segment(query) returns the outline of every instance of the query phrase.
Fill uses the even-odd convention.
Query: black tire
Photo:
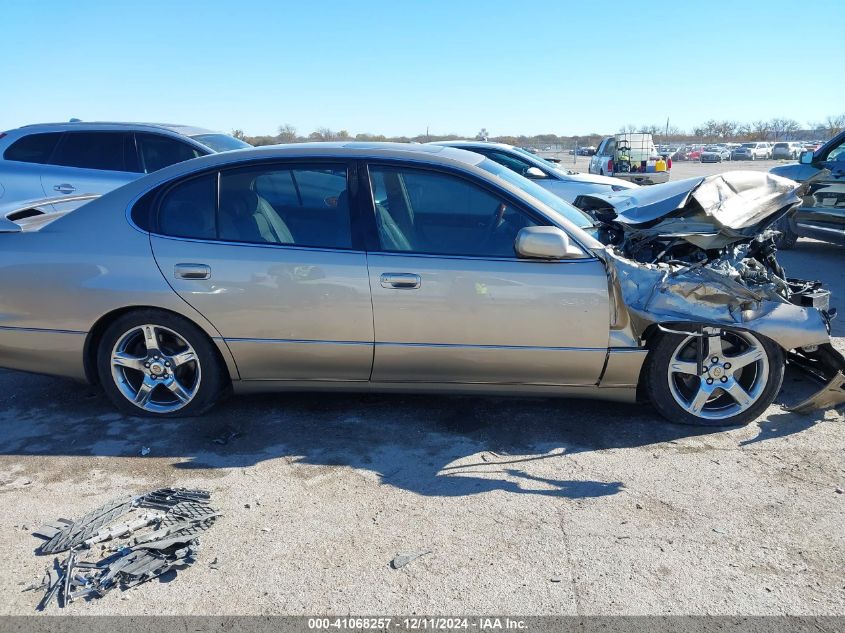
[[[735,426],[748,424],[760,416],[774,400],[782,385],[785,364],[783,351],[776,343],[758,334],[752,336],[760,343],[765,351],[768,363],[767,381],[753,404],[748,408],[730,417],[711,419],[694,415],[679,404],[673,395],[670,387],[669,366],[677,349],[688,337],[678,334],[661,332],[651,342],[651,348],[647,357],[643,371],[643,377],[645,390],[652,404],[661,416],[674,423],[699,426]],[[737,334],[729,330],[723,330],[727,334]]]
[[[100,383],[107,396],[120,411],[128,415],[161,418],[187,417],[201,415],[217,403],[230,389],[230,377],[216,347],[202,330],[186,318],[161,310],[151,308],[136,310],[123,315],[110,324],[102,336],[97,351],[97,366]],[[175,333],[195,352],[195,360],[189,361],[190,369],[199,376],[191,399],[177,410],[166,412],[147,410],[129,400],[119,386],[112,370],[112,354],[118,342],[134,329],[149,324],[162,328],[164,334]],[[175,377],[176,368],[170,370]],[[159,345],[164,353],[164,345]],[[137,375],[143,377],[140,370]]]

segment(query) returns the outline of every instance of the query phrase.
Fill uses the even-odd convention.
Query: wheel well
[[[83,348],[83,363],[85,375],[90,384],[99,384],[99,376],[97,366],[97,352],[104,333],[113,322],[126,314],[139,310],[156,310],[170,314],[189,321],[201,331],[208,339],[222,367],[226,369],[227,365],[218,348],[204,330],[195,322],[182,314],[166,309],[150,306],[137,305],[117,309],[102,316],[89,331]]]

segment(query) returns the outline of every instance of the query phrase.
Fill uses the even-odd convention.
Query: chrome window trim
[[[394,251],[367,251],[368,255],[411,257],[430,258],[450,260],[466,260],[497,261],[550,264],[563,264],[593,262],[600,261],[598,258],[592,255],[583,258],[571,259],[549,259],[533,258],[481,256],[459,255],[442,255],[412,252]],[[588,249],[583,249],[588,253],[591,253]]]

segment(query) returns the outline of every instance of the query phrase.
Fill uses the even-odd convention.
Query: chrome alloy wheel
[[[700,418],[715,420],[730,418],[750,408],[760,397],[768,384],[769,368],[768,356],[761,342],[749,332],[728,331],[705,327],[703,345],[704,353],[699,373],[697,336],[686,337],[675,349],[667,372],[670,391],[677,404],[691,414]]]
[[[113,381],[125,398],[143,410],[155,413],[170,413],[183,408],[193,400],[199,389],[201,378],[201,368],[197,354],[191,345],[177,332],[159,325],[147,324],[134,327],[119,337],[112,351],[110,361]]]

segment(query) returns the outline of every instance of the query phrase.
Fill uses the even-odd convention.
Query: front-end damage
[[[595,253],[606,263],[612,293],[617,299],[613,328],[626,330],[632,338],[643,340],[655,327],[704,335],[720,328],[746,330],[764,335],[786,349],[788,362],[825,384],[823,388],[810,398],[788,409],[802,412],[821,407],[831,407],[845,402],[845,358],[830,345],[830,321],[836,314],[829,306],[829,293],[820,282],[788,278],[777,260],[775,242],[778,232],[771,227],[800,203],[803,184],[761,172],[731,172],[723,174],[612,194],[580,196],[574,204],[594,217],[598,237],[607,247]]]

